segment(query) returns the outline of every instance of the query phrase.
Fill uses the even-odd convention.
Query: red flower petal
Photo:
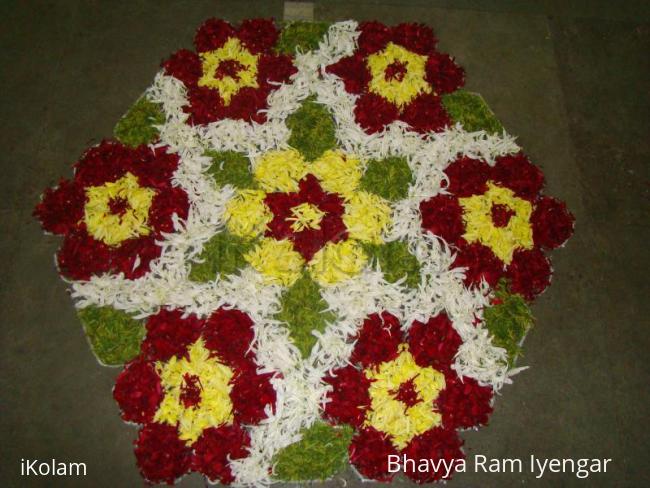
[[[204,430],[201,436],[193,445],[194,451],[192,462],[192,469],[205,475],[213,483],[219,482],[223,484],[230,484],[235,480],[230,467],[230,460],[247,457],[250,444],[250,435],[238,425],[224,426],[216,428],[214,427]]]
[[[33,215],[40,220],[44,230],[57,234],[66,234],[72,231],[77,224],[84,216],[84,209],[86,198],[84,189],[73,181],[61,180],[57,188],[47,188],[42,196],[42,200],[34,209]]]
[[[392,29],[392,34],[394,42],[403,46],[409,50],[419,54],[426,55],[434,52],[437,41],[432,29],[427,25],[419,23],[403,23],[396,26]]]
[[[401,453],[408,459],[412,459],[416,462],[413,470],[407,462],[405,475],[417,483],[427,483],[444,479],[450,479],[457,468],[461,465],[460,460],[466,458],[461,449],[463,442],[456,431],[439,428],[434,428],[413,439]],[[421,459],[434,461],[438,467],[437,471],[432,469],[422,472],[416,469]],[[446,474],[449,467],[449,475]]]
[[[181,81],[188,87],[196,86],[202,74],[202,64],[200,58],[193,52],[186,49],[181,49],[172,55],[169,59],[161,64],[164,69],[166,74],[175,78]]]
[[[462,217],[462,210],[456,197],[449,195],[438,195],[420,203],[420,210],[422,218],[422,227],[433,234],[442,238],[449,244],[454,245],[458,243],[465,230],[465,226]]]
[[[464,282],[467,287],[479,283],[484,279],[491,286],[495,286],[500,278],[504,275],[503,262],[497,258],[489,248],[478,243],[474,243],[461,246],[452,266],[466,268]]]
[[[262,123],[266,122],[266,115],[264,111],[267,107],[267,98],[270,90],[268,89],[245,87],[240,90],[231,100],[230,105],[224,109],[225,117],[229,118]]]
[[[111,264],[111,252],[110,248],[101,242],[97,241],[88,235],[85,229],[85,225],[83,225],[68,234],[57,254],[57,263],[61,274],[66,277],[75,280],[89,280],[93,274],[98,275],[109,271]]]
[[[150,483],[166,483],[171,484],[189,471],[192,452],[178,436],[177,428],[166,424],[153,423],[147,425],[141,430],[135,443],[135,453],[138,467],[143,477]]]
[[[264,409],[269,405],[274,409],[276,399],[276,393],[270,381],[272,374],[257,374],[253,366],[246,369],[236,371],[235,377],[231,380],[232,386],[230,395],[233,406],[233,413],[236,421],[243,424],[255,425],[268,416]]]
[[[544,184],[544,176],[540,169],[531,163],[525,155],[518,153],[519,154],[498,157],[492,172],[492,179],[498,183],[513,190],[516,195],[527,200],[534,200]]]
[[[451,321],[444,312],[431,318],[426,324],[415,320],[409,330],[409,349],[417,364],[423,367],[431,366],[438,370],[445,371],[449,371],[453,362],[458,349],[462,343],[462,339],[454,328]]]
[[[171,179],[179,164],[179,156],[174,153],[168,152],[166,147],[151,149],[147,145],[143,145],[133,150],[132,149],[130,170],[138,179],[139,184],[148,187],[160,190],[165,190],[171,187]]]
[[[249,367],[253,353],[251,347],[254,340],[253,322],[248,315],[238,310],[220,308],[207,319],[202,334],[206,348],[216,353],[220,360],[224,361],[232,367]]]
[[[360,33],[358,40],[358,49],[360,53],[367,55],[383,49],[392,38],[392,33],[390,28],[376,21],[372,21],[368,22],[363,22],[360,24],[358,29]]]
[[[550,262],[538,248],[530,250],[521,250],[517,251],[513,254],[513,258],[506,272],[506,276],[510,281],[510,290],[514,293],[520,294],[530,301],[540,294],[549,286],[552,273]]]
[[[436,93],[440,95],[453,92],[464,85],[465,79],[465,74],[464,69],[455,63],[452,57],[447,54],[437,53],[432,53],[428,59],[426,65],[427,81],[432,84]]]
[[[373,93],[366,93],[358,99],[354,110],[356,122],[367,132],[374,133],[382,131],[385,126],[398,119],[399,115],[399,110],[395,105],[385,100],[384,98]]]
[[[461,199],[474,195],[479,195],[487,192],[487,181],[489,180],[491,169],[489,165],[484,161],[464,156],[460,156],[445,169],[449,182],[447,190]]]
[[[122,411],[121,416],[124,421],[140,423],[150,422],[163,398],[162,388],[159,377],[152,363],[137,359],[127,364],[117,379],[112,395]]]
[[[399,322],[397,318],[388,312],[382,312],[381,315],[375,313],[366,318],[361,329],[357,335],[357,341],[351,355],[351,362],[356,363],[360,363],[364,368],[373,365],[378,365],[383,362],[392,360],[397,357],[399,344],[402,342],[402,334]]]
[[[422,93],[406,106],[399,118],[408,124],[417,132],[423,133],[432,131],[437,132],[441,131],[451,123],[450,119],[441,102],[440,98],[432,94]]]
[[[533,234],[535,245],[551,249],[556,248],[564,244],[573,233],[575,220],[574,216],[568,210],[565,203],[550,197],[544,196],[536,202],[534,211],[531,217],[531,221],[533,226]]]
[[[241,24],[237,32],[237,36],[253,54],[257,54],[263,51],[272,49],[276,44],[279,34],[274,24],[272,19],[245,19]]]
[[[346,423],[358,427],[362,424],[365,419],[365,414],[370,405],[370,400],[368,390],[370,382],[363,373],[352,366],[347,366],[335,370],[328,376],[324,378],[324,382],[332,386],[332,390],[328,395],[329,402],[324,405],[324,411],[327,418],[340,423]]]
[[[285,83],[289,82],[292,75],[297,72],[297,68],[293,65],[293,61],[291,57],[287,55],[265,54],[260,57],[258,64],[258,84],[269,87],[267,89],[276,88],[272,83]]]
[[[187,218],[189,209],[189,201],[186,193],[182,188],[174,187],[155,196],[150,209],[148,221],[149,225],[155,230],[157,234],[161,232],[170,233],[174,231],[172,215],[176,214],[180,219],[184,220]]]
[[[98,145],[89,149],[75,165],[75,181],[79,184],[85,187],[90,186],[98,186],[108,182],[113,182],[121,178],[124,174],[132,169],[132,162],[134,158],[134,153],[139,155],[138,151],[127,147],[115,141],[105,140]]]
[[[235,31],[229,23],[221,19],[211,18],[204,22],[197,30],[194,40],[194,45],[198,53],[215,50],[220,47],[231,37],[235,37]]]
[[[123,273],[126,279],[136,279],[145,275],[150,269],[150,263],[161,255],[162,248],[156,244],[154,235],[149,235],[138,238],[126,240],[122,244],[115,248],[110,248],[111,266],[110,271],[114,273]]]
[[[192,314],[183,319],[181,311],[163,309],[158,313],[148,318],[146,325],[147,333],[141,346],[142,354],[151,361],[168,361],[173,355],[179,358],[187,356],[187,347],[195,342],[199,337],[204,322]]]
[[[388,464],[388,456],[396,454],[396,451],[389,439],[383,434],[372,428],[367,428],[357,432],[353,438],[349,447],[349,457],[350,461],[360,473],[366,478],[381,481],[389,481],[394,477],[394,473],[389,473]]]
[[[371,76],[364,59],[361,54],[355,54],[357,55],[342,58],[337,63],[327,66],[326,71],[335,75],[342,79],[344,83],[346,91],[353,94],[360,94],[366,91],[371,78]]]
[[[475,379],[467,377],[459,378],[455,371],[448,371],[446,375],[446,386],[437,399],[437,409],[441,412],[445,429],[465,429],[487,424],[489,416],[493,410],[491,404],[494,390],[487,386],[480,386]]]

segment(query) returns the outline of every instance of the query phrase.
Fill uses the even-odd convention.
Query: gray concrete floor
[[[563,457],[613,458],[609,473],[580,482],[570,475],[554,474],[537,481],[532,474],[459,474],[449,486],[650,486],[649,413],[649,361],[648,216],[650,136],[649,91],[650,19],[647,2],[598,2],[489,0],[427,1],[357,1],[314,2],[316,20],[376,19],[390,23],[415,20],[432,24],[440,37],[442,49],[455,54],[468,71],[468,88],[481,93],[534,161],[546,172],[549,193],[567,201],[577,218],[576,234],[566,247],[552,255],[556,272],[552,288],[533,307],[539,323],[527,340],[523,362],[532,367],[504,389],[488,428],[465,434],[467,452],[496,458]],[[43,188],[70,174],[70,166],[86,147],[111,134],[112,125],[151,81],[162,59],[175,49],[190,45],[194,28],[209,15],[235,20],[258,16],[283,17],[282,1],[249,2],[239,1],[2,2],[0,6],[1,153],[0,301],[3,318],[0,330],[0,480],[2,486],[141,486],[130,447],[136,430],[122,423],[110,393],[117,370],[99,367],[88,348],[62,281],[57,277],[51,260],[59,241],[42,235],[30,213]],[[20,478],[20,458],[87,462],[89,475],[84,479]],[[333,487],[359,483],[349,473],[326,484]],[[185,478],[181,486],[203,486],[200,477]]]

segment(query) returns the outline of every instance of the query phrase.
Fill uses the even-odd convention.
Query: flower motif
[[[133,149],[112,141],[105,141],[88,150],[76,165],[73,180],[62,180],[58,187],[46,190],[34,213],[46,231],[65,236],[64,242],[56,257],[62,276],[77,280],[88,280],[91,276],[106,273],[123,273],[127,279],[136,279],[148,272],[151,261],[160,255],[162,249],[157,243],[166,234],[174,231],[174,215],[181,219],[187,219],[189,204],[185,191],[172,185],[171,178],[178,165],[178,156],[167,152],[166,148],[151,148],[143,146]]]
[[[337,283],[358,273],[368,260],[360,243],[383,243],[382,234],[390,222],[390,207],[383,198],[357,189],[362,173],[359,160],[336,151],[327,151],[314,162],[306,163],[298,151],[292,149],[283,151],[271,151],[262,156],[253,171],[258,189],[240,190],[228,204],[225,213],[227,227],[232,234],[249,239],[262,238],[255,248],[245,255],[245,259],[271,282],[289,286],[296,281],[305,265],[313,278],[322,285]]]
[[[550,284],[551,266],[543,251],[561,246],[573,232],[574,218],[563,203],[549,197],[540,195],[544,180],[542,173],[522,154],[497,157],[494,168],[482,161],[461,156],[444,170],[449,180],[448,194],[441,194],[420,203],[423,228],[442,238],[459,250],[453,265],[467,268],[465,279],[467,285],[477,284],[484,280],[491,286],[495,286],[500,278],[505,277],[510,280],[510,290],[532,300]]]
[[[347,92],[357,96],[354,114],[357,122],[368,133],[381,132],[387,124],[400,120],[410,125],[413,130],[421,133],[441,130],[451,122],[441,102],[440,96],[460,88],[464,83],[464,72],[450,56],[436,51],[437,40],[429,27],[421,24],[401,24],[391,28],[377,22],[363,22],[359,27],[358,48],[352,56],[344,57],[334,64],[327,66],[326,71],[341,78]]]
[[[266,119],[264,112],[269,94],[278,88],[279,83],[286,83],[296,71],[289,56],[276,54],[273,49],[277,41],[279,33],[271,20],[251,19],[243,21],[238,29],[223,20],[209,19],[199,27],[194,40],[196,53],[185,49],[178,51],[162,64],[165,72],[183,82],[187,90],[188,104],[184,108],[191,124],[205,124],[228,118],[263,123]]]
[[[353,425],[356,432],[349,449],[350,461],[364,477],[388,482],[395,475],[388,472],[388,456],[392,454],[406,454],[409,458],[443,460],[448,463],[464,457],[457,430],[486,424],[491,411],[492,389],[478,384],[474,379],[457,375],[453,368],[454,358],[462,341],[444,313],[431,318],[426,324],[415,320],[406,336],[402,333],[398,319],[387,312],[370,315],[363,323],[350,359],[352,364],[333,371],[324,379],[332,388],[324,405],[325,415],[331,421]],[[442,469],[436,472],[424,473],[406,470],[405,474],[416,481],[425,482],[442,479],[446,473]]]
[[[228,460],[246,457],[250,439],[242,424],[255,425],[265,418],[275,403],[275,393],[268,374],[259,374],[251,346],[254,341],[253,323],[248,316],[237,310],[218,309],[207,320],[200,320],[192,315],[184,318],[178,310],[164,310],[148,319],[146,338],[142,344],[140,356],[129,363],[117,378],[113,394],[121,409],[122,419],[143,425],[136,442],[135,452],[140,470],[147,481],[172,483],[190,470],[204,473],[210,480],[228,484],[234,480]]]

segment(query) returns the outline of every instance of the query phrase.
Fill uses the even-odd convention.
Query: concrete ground
[[[481,93],[547,177],[549,193],[567,201],[577,219],[576,234],[564,249],[554,252],[555,283],[533,306],[539,322],[527,340],[523,362],[531,367],[501,392],[489,427],[465,434],[467,452],[494,458],[563,457],[613,458],[608,473],[580,481],[570,474],[552,474],[540,479],[529,473],[483,475],[471,472],[457,475],[450,486],[650,486],[649,424],[650,322],[648,279],[650,118],[649,107],[650,16],[647,2],[468,0],[430,1],[316,1],[313,11],[316,20],[375,19],[390,23],[419,20],[435,27],[443,50],[453,53],[468,72],[468,88]],[[156,1],[5,2],[0,7],[1,152],[0,308],[3,317],[0,332],[0,481],[2,486],[141,486],[131,449],[135,429],[122,423],[110,393],[117,370],[98,366],[89,349],[63,283],[57,276],[51,260],[60,239],[44,236],[30,215],[42,189],[70,175],[70,166],[85,148],[110,135],[114,123],[151,81],[162,59],[178,48],[190,45],[195,27],[206,17],[219,16],[232,20],[261,16],[283,17],[283,1]],[[84,478],[21,478],[20,458],[86,462],[89,474]],[[184,479],[182,486],[204,486],[198,475]],[[345,486],[344,477],[338,477],[326,486]],[[359,486],[358,480],[348,472],[347,485]]]

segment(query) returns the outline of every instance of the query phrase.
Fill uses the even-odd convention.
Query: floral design
[[[377,22],[365,22],[359,25],[358,47],[352,56],[344,57],[334,64],[327,66],[326,71],[342,78],[347,92],[358,96],[354,111],[356,121],[368,133],[380,132],[387,125],[397,120],[403,121],[417,132],[439,131],[449,124],[450,120],[441,102],[440,96],[460,88],[464,83],[464,72],[449,55],[436,51],[437,40],[430,27],[420,24],[401,24],[391,28]]]
[[[76,165],[73,180],[62,180],[56,188],[46,190],[34,213],[46,231],[65,236],[64,242],[56,257],[61,275],[76,280],[88,280],[94,275],[106,273],[123,273],[126,278],[133,279],[143,276],[149,269],[150,262],[161,254],[161,247],[157,243],[166,234],[174,231],[173,216],[183,219],[187,218],[189,205],[186,191],[172,185],[171,179],[179,163],[178,155],[168,153],[165,147],[153,149],[145,146],[130,148],[113,141],[105,141],[88,150]]]
[[[257,246],[245,255],[245,259],[254,268],[266,276],[270,282],[289,286],[296,281],[305,266],[316,281],[323,285],[336,283],[357,274],[368,261],[360,243],[382,243],[382,234],[390,221],[390,206],[382,198],[358,189],[362,173],[359,160],[336,151],[327,151],[314,162],[306,163],[297,150],[270,151],[261,157],[254,170],[254,177],[259,188],[242,190],[230,201],[226,209],[227,226],[231,233],[249,239],[261,238]]]
[[[462,342],[445,313],[433,317],[426,323],[414,322],[406,335],[402,333],[398,319],[387,312],[368,316],[359,332],[350,360],[352,364],[333,371],[324,381],[332,387],[324,407],[326,417],[332,421],[353,426],[357,430],[349,449],[349,460],[364,477],[387,482],[395,475],[388,472],[388,456],[392,454],[406,454],[408,458],[440,460],[450,463],[463,458],[462,443],[456,430],[485,425],[491,412],[492,388],[478,384],[474,379],[460,376],[453,369],[454,358]],[[404,472],[407,476],[419,482],[426,482],[442,479],[445,471],[422,473],[417,471]]]
[[[461,157],[448,166],[445,171],[449,181],[448,192],[422,202],[420,206],[423,228],[444,239],[459,250],[453,265],[467,268],[465,280],[466,285],[479,284],[483,279],[492,287],[503,277],[509,279],[511,290],[531,300],[544,291],[549,284],[552,272],[550,263],[542,250],[560,247],[572,235],[574,219],[564,203],[540,194],[544,181],[543,173],[522,154],[497,157],[494,167],[481,160]]]
[[[228,461],[246,456],[250,438],[243,425],[255,425],[265,418],[275,403],[275,391],[270,381],[270,374],[258,374],[255,353],[250,349],[254,341],[253,323],[247,315],[237,310],[228,310],[221,308],[204,321],[193,315],[184,318],[178,310],[164,310],[149,318],[146,325],[147,333],[141,347],[141,354],[127,365],[118,377],[114,391],[114,398],[118,403],[125,421],[143,424],[136,442],[135,452],[140,470],[147,481],[172,483],[190,470],[204,473],[210,480],[228,484],[234,480]]]
[[[238,119],[260,123],[265,122],[266,116],[263,110],[267,108],[267,99],[270,93],[278,88],[279,83],[286,83],[296,71],[289,56],[273,52],[279,33],[271,20],[259,19],[244,20],[237,29],[227,22],[219,19],[208,19],[198,30],[194,39],[195,52],[184,49],[177,52],[162,64],[165,72],[181,81],[187,89],[188,105],[184,107],[191,124],[206,124],[223,119]]]

